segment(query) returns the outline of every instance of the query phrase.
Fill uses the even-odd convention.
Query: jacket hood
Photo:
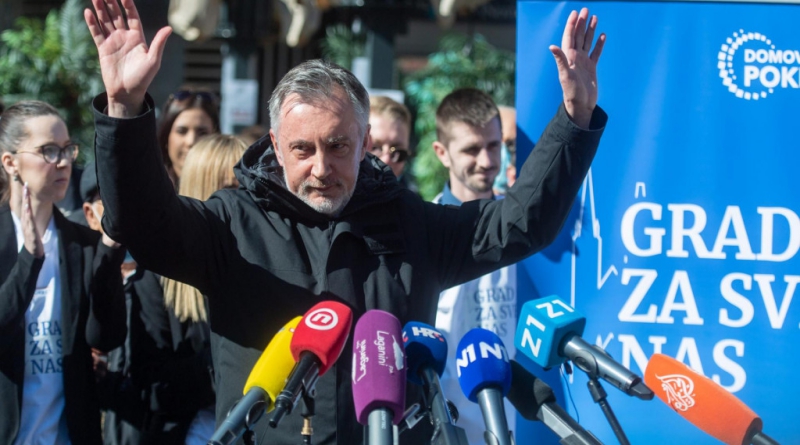
[[[234,167],[235,175],[240,184],[240,188],[246,189],[259,206],[266,210],[276,211],[284,215],[298,217],[305,220],[316,222],[325,222],[341,218],[372,205],[389,201],[400,195],[403,191],[391,169],[374,156],[368,153],[360,165],[356,186],[352,197],[340,215],[333,217],[317,212],[288,190],[284,181],[283,171],[270,140],[269,135],[265,135],[248,148],[240,160]]]

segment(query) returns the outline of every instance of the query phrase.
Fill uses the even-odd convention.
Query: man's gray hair
[[[277,133],[280,122],[281,107],[288,96],[295,94],[299,95],[301,103],[314,104],[330,101],[332,92],[336,86],[341,87],[349,99],[355,111],[358,126],[361,138],[365,134],[369,118],[369,96],[365,88],[351,72],[335,64],[322,60],[317,59],[304,62],[289,71],[282,79],[274,90],[269,101],[270,123],[273,130]]]

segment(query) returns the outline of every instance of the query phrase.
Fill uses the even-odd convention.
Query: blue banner
[[[610,116],[599,151],[560,238],[545,251],[525,261],[520,270],[520,296],[524,300],[557,294],[588,316],[584,339],[602,345],[616,360],[642,376],[650,356],[658,351],[676,358],[724,386],[763,418],[764,432],[783,444],[800,443],[800,425],[797,418],[800,384],[795,374],[800,365],[800,297],[795,298],[800,280],[800,194],[798,190],[798,104],[800,100],[800,7],[791,4],[590,2],[591,12],[599,17],[598,30],[607,33],[608,40],[599,65],[599,104]],[[563,27],[570,12],[586,3],[519,1],[517,56],[518,160],[524,160],[562,99],[555,64],[547,45],[560,44]],[[609,401],[632,443],[719,443],[681,418],[657,398],[648,402],[630,398],[606,383]],[[565,382],[559,395],[572,415],[607,444],[618,442],[586,388],[587,379],[577,368],[573,377],[549,373],[550,382]],[[541,425],[519,422],[518,443],[547,443]]]

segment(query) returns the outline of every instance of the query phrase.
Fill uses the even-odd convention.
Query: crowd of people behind
[[[0,444],[205,444],[229,406],[249,357],[230,362],[235,350],[214,344],[213,305],[217,304],[218,327],[227,321],[232,303],[207,297],[218,289],[177,266],[169,278],[136,263],[139,251],[152,261],[153,246],[165,242],[144,226],[131,245],[120,245],[113,234],[120,229],[120,214],[137,220],[142,212],[153,225],[173,228],[177,214],[196,222],[208,217],[211,230],[219,219],[233,220],[249,230],[253,214],[245,215],[244,204],[221,204],[249,173],[255,177],[254,184],[243,184],[236,197],[250,193],[267,214],[288,202],[290,218],[301,222],[288,233],[269,220],[281,237],[302,239],[307,253],[313,248],[301,226],[317,229],[316,215],[346,219],[372,198],[358,195],[355,178],[328,182],[318,170],[333,169],[314,160],[310,179],[300,182],[291,174],[309,155],[313,141],[301,138],[289,144],[296,160],[278,149],[278,140],[293,129],[291,113],[306,113],[311,127],[323,112],[328,120],[348,118],[336,106],[357,117],[367,112],[369,133],[363,140],[367,154],[356,174],[359,187],[369,187],[383,199],[436,221],[460,220],[468,239],[478,218],[519,220],[516,196],[503,206],[500,198],[516,182],[514,109],[497,106],[488,94],[469,87],[449,94],[437,110],[437,140],[431,148],[448,171],[448,181],[436,201],[449,209],[420,208],[407,166],[414,154],[411,145],[412,116],[404,105],[384,96],[368,97],[369,110],[360,110],[367,93],[349,72],[325,62],[311,61],[293,70],[281,82],[270,102],[272,128],[238,136],[220,134],[219,100],[210,90],[183,88],[171,95],[161,109],[153,137],[171,187],[168,194],[180,194],[180,210],[161,208],[171,200],[148,194],[155,204],[119,208],[129,190],[107,186],[108,178],[133,167],[123,159],[101,158],[106,146],[134,143],[124,133],[146,130],[153,99],[145,98],[141,118],[111,122],[111,102],[106,106],[109,116],[102,115],[104,95],[95,100],[98,162],[84,164],[79,183],[80,207],[58,208],[80,168],[75,164],[82,150],[92,159],[92,147],[80,147],[72,140],[63,118],[53,106],[33,99],[12,104],[0,113],[0,339]],[[471,327],[499,328],[474,321],[474,311],[494,303],[477,301],[474,295],[494,289],[516,295],[514,262],[544,243],[504,234],[502,242],[526,246],[522,249],[504,247],[513,254],[471,259],[458,258],[436,278],[436,283],[463,283],[446,290],[428,284],[419,293],[441,292],[435,323],[453,345]],[[395,233],[369,235],[381,242],[381,265],[363,277],[363,302],[352,303],[360,311],[375,306],[433,323],[427,299],[407,300],[413,289],[402,290],[387,278],[392,299],[378,300],[371,294],[388,292],[372,274],[400,266],[385,257],[406,252],[390,242]],[[605,119],[590,91],[583,114],[561,107],[551,138],[595,150]],[[122,16],[110,3],[96,15],[101,31],[86,17],[97,44],[120,28]],[[587,10],[569,17],[579,50],[589,57],[596,19],[589,23]],[[462,397],[457,399],[471,443],[483,443],[479,409]],[[226,328],[218,331],[219,338],[253,349],[252,337],[238,337]],[[566,217],[571,191],[545,194],[559,203],[558,217]],[[353,155],[326,139],[334,164]],[[352,186],[343,202],[325,199],[328,189],[346,188]],[[449,396],[455,397],[458,382],[450,371],[442,379]],[[220,378],[219,362],[237,369],[233,379]],[[283,194],[288,190],[318,214],[311,214]],[[281,261],[294,264],[295,259],[278,257],[278,263],[258,270],[280,271]],[[124,0],[128,20],[139,17],[130,0]],[[513,330],[497,332],[509,346],[513,343]],[[468,206],[462,211],[452,210],[473,199],[491,203]],[[324,90],[313,90],[321,73],[328,83]],[[559,180],[575,188],[581,179],[564,176]],[[271,201],[260,203],[256,194],[268,189]],[[194,246],[180,246],[188,265]],[[277,322],[283,310],[275,296],[272,300]],[[321,382],[320,404],[332,396]],[[305,291],[297,288],[299,301],[318,284],[310,283]],[[136,187],[149,187],[152,171]],[[348,214],[350,196],[360,199]],[[331,100],[330,109],[318,107],[322,100]],[[104,76],[110,102],[113,87]],[[271,305],[250,299],[255,308]],[[495,243],[488,228],[485,243]],[[238,247],[241,258],[247,257],[246,247]],[[225,385],[223,403],[215,403]],[[551,156],[546,142],[542,157]],[[411,280],[397,269],[401,280]],[[435,249],[447,258],[447,249]]]

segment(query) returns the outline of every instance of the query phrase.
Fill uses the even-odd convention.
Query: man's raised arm
[[[563,94],[563,103],[556,115],[547,127],[520,171],[517,181],[509,190],[505,199],[497,201],[474,201],[463,205],[456,210],[435,210],[432,217],[442,222],[430,223],[429,227],[446,227],[439,236],[432,237],[441,241],[432,245],[432,256],[442,259],[441,281],[447,288],[516,262],[546,247],[555,239],[569,214],[572,204],[595,155],[607,118],[606,114],[598,107],[597,65],[606,39],[605,33],[600,35],[593,50],[592,46],[597,24],[597,16],[589,17],[589,10],[585,8],[579,12],[574,11],[570,14],[564,29],[561,47],[552,44],[549,48],[555,58]],[[455,221],[455,225],[443,221]]]
[[[102,223],[105,231],[110,237],[126,246],[142,267],[162,275],[188,283],[200,289],[209,289],[212,269],[223,262],[216,261],[221,253],[213,248],[229,244],[213,240],[230,235],[222,215],[224,211],[219,201],[210,204],[178,196],[167,174],[156,138],[155,104],[146,91],[159,69],[166,40],[171,32],[169,27],[161,28],[148,48],[134,0],[121,0],[124,15],[116,0],[92,0],[94,11],[86,8],[84,15],[98,52],[106,93],[95,98],[92,105],[95,116],[95,148],[98,183],[105,210]]]

